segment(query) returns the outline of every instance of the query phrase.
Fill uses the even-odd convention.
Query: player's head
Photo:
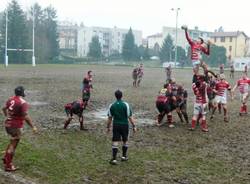
[[[172,91],[172,87],[171,84],[168,84],[167,87],[167,91],[170,92]]]
[[[90,76],[92,76],[92,71],[90,70],[86,73]]]
[[[221,79],[219,80],[225,80],[225,75],[224,74],[220,74],[219,78]]]
[[[25,93],[24,92],[25,90],[23,86],[20,86],[16,87],[14,91],[16,96],[20,96],[25,97]]]
[[[120,100],[122,97],[123,96],[122,91],[120,91],[119,89],[115,91],[115,96],[117,100]]]
[[[197,43],[198,41],[199,44],[203,44],[204,43],[204,39],[202,37],[198,37]]]
[[[184,89],[184,85],[182,83],[178,85],[178,90],[183,90]]]
[[[247,76],[246,72],[242,72],[242,78],[245,79],[247,78]]]
[[[175,84],[176,82],[175,78],[172,78],[170,82],[171,84]]]

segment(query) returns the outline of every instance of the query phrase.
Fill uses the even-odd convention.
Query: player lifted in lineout
[[[206,74],[208,71],[206,63],[203,61],[202,60],[202,53],[209,55],[210,53],[210,42],[209,40],[206,44],[201,36],[197,41],[191,39],[189,35],[187,26],[183,25],[181,28],[186,31],[185,32],[186,38],[190,46],[191,50],[191,60],[192,60],[194,76],[193,77],[193,82],[195,82],[199,73],[199,67],[201,66],[203,69]]]

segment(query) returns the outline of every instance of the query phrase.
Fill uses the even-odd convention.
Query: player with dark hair
[[[139,87],[143,77],[144,73],[144,71],[143,64],[141,63],[138,69],[137,78],[138,79],[137,82],[137,87]]]
[[[211,119],[215,118],[214,117],[214,114],[217,108],[218,108],[218,104],[221,103],[224,111],[224,121],[227,122],[228,122],[227,104],[227,91],[231,92],[230,93],[231,99],[232,97],[231,87],[230,84],[225,80],[225,76],[224,74],[220,74],[220,81],[217,82],[215,86],[214,91],[216,94],[215,99],[215,103],[213,109],[212,114],[210,118]]]
[[[108,114],[107,131],[110,132],[111,130],[111,125],[113,122],[113,127],[112,148],[112,159],[110,160],[110,164],[115,165],[117,164],[117,161],[118,145],[121,140],[123,143],[122,150],[122,154],[121,161],[127,161],[128,159],[127,153],[128,147],[129,124],[129,121],[132,125],[133,129],[133,131],[136,131],[135,122],[132,116],[132,111],[128,103],[122,100],[122,96],[123,96],[122,92],[118,89],[115,93],[116,101],[109,106]]]
[[[220,74],[224,74],[224,64],[220,64],[219,67],[219,72]]]
[[[234,65],[235,64],[231,63],[230,68],[230,78],[234,78],[234,74],[235,68],[234,70]]]
[[[90,97],[91,93],[91,89],[93,89],[92,80],[93,75],[91,70],[90,69],[87,73],[87,77],[86,75],[83,79],[82,95],[82,99],[84,103],[85,106],[84,107],[85,109],[88,104]]]
[[[28,103],[23,99],[25,96],[25,90],[23,86],[19,86],[15,88],[14,93],[15,91],[15,96],[10,97],[7,101],[5,105],[2,109],[3,112],[6,118],[5,123],[5,127],[7,134],[11,136],[10,143],[6,149],[5,154],[2,160],[4,165],[5,171],[10,171],[8,172],[15,171],[17,168],[13,165],[12,161],[15,153],[15,151],[21,138],[22,133],[22,129],[24,125],[24,120],[33,130],[33,132],[37,132],[37,130],[36,126],[34,126],[30,117],[28,114]]]
[[[187,111],[187,99],[188,95],[187,90],[184,89],[183,85],[178,85],[177,89],[176,100],[176,106],[177,106],[176,110],[179,117],[182,123],[183,121],[183,116],[186,123],[189,123]]]
[[[157,95],[156,103],[156,107],[159,112],[159,113],[157,117],[157,125],[159,126],[161,122],[165,115],[167,115],[167,123],[170,128],[174,128],[175,127],[173,123],[174,123],[172,117],[172,111],[176,109],[176,98],[173,93],[172,90],[172,88],[170,84],[165,84],[163,89],[160,91],[158,97]]]
[[[86,106],[85,103],[87,103],[86,101],[84,102],[81,100],[77,100],[67,104],[63,107],[65,107],[65,111],[67,116],[67,120],[66,118],[64,125],[64,129],[68,129],[67,128],[73,118],[73,115],[76,115],[79,119],[80,126],[80,130],[88,130],[84,128],[83,121],[84,121],[83,114],[83,110],[84,110]]]
[[[171,81],[172,77],[172,69],[170,64],[169,67],[168,65],[165,69],[166,77],[166,82],[169,83]]]

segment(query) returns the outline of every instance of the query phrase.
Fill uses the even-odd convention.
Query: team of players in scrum
[[[242,104],[239,113],[240,115],[247,114],[247,104],[249,93],[250,80],[244,71],[242,75],[233,88],[231,86],[226,80],[224,74],[218,74],[215,78],[212,74],[204,75],[196,75],[195,80],[192,85],[192,89],[195,97],[194,106],[193,117],[192,117],[190,130],[194,130],[197,124],[201,124],[202,131],[207,132],[208,130],[206,119],[206,110],[208,109],[211,113],[210,119],[213,119],[216,109],[219,109],[219,113],[223,107],[224,117],[224,121],[228,123],[227,100],[227,91],[229,91],[231,97],[233,100],[236,88],[238,88],[241,95],[241,100]],[[181,85],[176,84],[175,80],[168,76],[167,77],[167,82],[164,86],[164,88],[160,90],[159,94],[156,100],[156,106],[159,112],[157,119],[157,125],[161,125],[161,122],[164,116],[167,115],[167,123],[170,128],[174,127],[172,116],[173,111],[176,111],[182,123],[183,121],[183,116],[186,123],[189,123],[187,112],[187,100],[188,94],[186,89]]]

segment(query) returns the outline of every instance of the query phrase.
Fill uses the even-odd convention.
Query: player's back
[[[9,98],[7,102],[6,101],[7,115],[7,119],[6,124],[13,127],[20,128],[23,126],[23,121],[25,116],[27,112],[28,106],[27,102],[22,98],[19,96],[14,96],[10,98]]]

